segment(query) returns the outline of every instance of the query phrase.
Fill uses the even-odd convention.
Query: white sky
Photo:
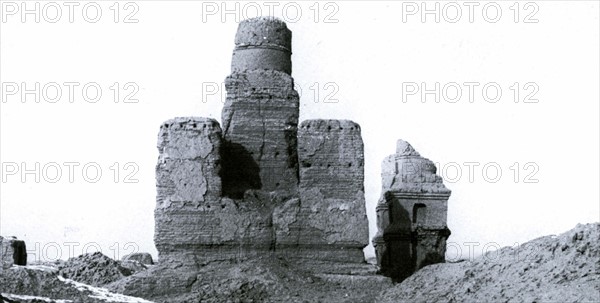
[[[599,221],[599,5],[596,1],[519,3],[497,2],[503,15],[496,24],[484,20],[482,9],[487,2],[476,2],[472,23],[465,3],[440,2],[440,23],[431,15],[422,23],[419,15],[402,16],[415,3],[385,2],[333,2],[328,6],[308,1],[289,4],[285,15],[281,4],[274,9],[275,15],[284,19],[293,33],[293,76],[301,91],[301,120],[312,118],[352,119],[361,125],[365,148],[365,186],[371,236],[375,233],[375,206],[380,194],[380,164],[384,157],[395,152],[396,139],[406,139],[424,156],[440,164],[440,173],[453,193],[449,201],[448,222],[454,247],[449,258],[469,257],[469,242],[478,242],[474,255],[481,254],[484,244],[513,245],[543,235],[562,232],[580,223]],[[96,250],[93,243],[110,257],[119,257],[133,250],[132,241],[140,251],[156,252],[153,243],[154,228],[156,141],[160,123],[176,116],[205,116],[220,119],[222,104],[220,96],[210,96],[203,102],[202,83],[221,83],[228,74],[238,17],[253,16],[256,5],[267,15],[269,4],[242,2],[238,13],[221,16],[221,2],[202,3],[190,1],[138,1],[120,5],[119,23],[114,23],[114,2],[96,2],[103,15],[96,24],[82,18],[83,2],[74,7],[73,23],[69,22],[68,4],[57,2],[63,15],[56,24],[45,21],[56,16],[56,7],[40,1],[40,23],[31,15],[22,23],[19,2],[1,1],[3,14],[0,24],[0,81],[4,83],[0,99],[2,183],[0,197],[0,234],[25,239],[32,259],[66,257],[81,253],[82,249]],[[422,103],[418,93],[402,101],[403,83],[425,83],[430,90],[436,84],[459,83],[463,96],[458,102],[436,101],[430,94]],[[36,81],[43,85],[54,82],[61,84],[62,98],[55,103],[34,100],[34,96],[3,95],[22,81],[32,90]],[[83,100],[81,87],[87,83],[98,83],[102,90],[102,98],[94,104]],[[497,82],[503,93],[495,104],[482,99],[482,85]],[[82,166],[97,163],[103,173],[97,184],[86,181],[82,175]],[[114,103],[112,84],[119,81],[121,100],[137,86],[136,103]],[[39,183],[31,173],[22,183],[20,163],[31,169],[40,162]],[[63,82],[78,82],[73,103],[68,100],[68,88]],[[469,102],[466,82],[478,82],[473,102]],[[537,103],[523,103],[524,97],[536,88]],[[44,180],[56,177],[54,162],[61,168],[62,176],[56,184]],[[73,183],[69,182],[69,168],[62,163],[75,161]],[[337,103],[323,103],[335,86]],[[134,170],[138,183],[124,183],[127,174]],[[456,24],[445,21],[454,18],[458,6],[463,16]],[[520,102],[514,103],[515,81],[520,85]],[[466,162],[478,162],[471,180]],[[137,23],[121,22],[133,10]],[[498,182],[485,181],[496,177],[495,167],[502,169]],[[494,17],[494,3],[488,5],[488,19]],[[94,3],[88,6],[88,16],[94,18]],[[202,15],[217,5],[217,15]],[[119,163],[120,173],[115,183],[115,163]],[[538,183],[524,183],[530,173]],[[15,3],[19,9],[16,15],[3,15],[13,10]],[[538,23],[523,23],[528,14]],[[515,7],[519,7],[518,23],[514,22]],[[295,7],[300,7],[301,17],[296,20]],[[6,174],[16,166],[20,170],[14,175]],[[321,89],[318,99],[313,94],[317,85]],[[452,98],[456,92],[451,87],[446,96]],[[52,98],[55,90],[50,87],[46,95]],[[487,91],[490,98],[495,95],[493,86]],[[27,2],[27,8],[33,9],[36,2]],[[366,255],[373,255],[372,247],[366,248]],[[95,177],[93,166],[86,176]],[[427,2],[427,8],[434,8],[435,2]],[[125,90],[126,82],[135,83]],[[463,247],[458,257],[456,247]]]

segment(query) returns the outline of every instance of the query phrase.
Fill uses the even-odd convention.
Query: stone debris
[[[148,253],[138,252],[139,253],[134,253],[126,255],[122,258],[123,263],[124,262],[138,262],[145,265],[153,265],[154,263],[152,256]]]
[[[58,273],[63,277],[94,286],[102,286],[112,282],[116,281],[132,274],[130,270],[124,267],[118,262],[106,256],[99,252],[95,252],[82,255],[71,259],[58,265]]]
[[[376,274],[373,266],[357,264],[352,265],[342,264],[337,268],[324,267],[321,274],[314,274],[299,263],[284,258],[262,257],[258,256],[241,262],[227,261],[212,262],[198,266],[188,263],[160,263],[155,267],[107,286],[109,290],[127,295],[146,298],[159,302],[326,302],[353,302],[358,303],[371,302],[384,289],[392,287],[391,279]],[[158,279],[159,274],[162,278]]]
[[[0,293],[5,302],[18,302],[37,303],[41,302],[60,303],[66,302],[89,303],[117,302],[124,303],[146,303],[151,302],[144,299],[127,296],[111,292],[106,289],[71,280],[61,276],[59,267],[66,264],[66,273],[85,273],[72,275],[82,280],[89,280],[97,284],[101,284],[107,281],[108,273],[114,273],[115,261],[105,256],[101,256],[97,253],[85,255],[62,262],[56,262],[57,265],[40,265],[12,266],[0,274]],[[82,270],[78,271],[72,269],[78,268]],[[110,277],[120,279],[122,277]]]

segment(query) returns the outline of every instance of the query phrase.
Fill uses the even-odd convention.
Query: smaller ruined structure
[[[446,241],[450,234],[447,224],[447,200],[452,192],[444,186],[442,178],[436,174],[436,168],[433,162],[423,157],[408,143],[402,140],[398,140],[396,153],[385,158],[382,164],[382,194],[376,209],[378,231],[373,240],[378,264],[383,274],[399,281],[403,280],[417,270],[429,264],[444,262],[445,258]]]
[[[17,239],[13,237],[7,238],[0,236],[0,260],[1,264],[0,269],[1,270],[11,267],[13,265],[27,265],[27,255],[25,242]]]

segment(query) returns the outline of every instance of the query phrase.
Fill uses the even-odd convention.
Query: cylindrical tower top
[[[235,39],[235,43],[236,47],[261,46],[279,47],[291,52],[291,38],[292,34],[283,21],[272,17],[258,17],[241,21],[239,24]]]
[[[284,22],[273,17],[258,17],[241,21],[238,27],[235,39],[235,47],[232,59],[232,72],[242,72],[248,70],[276,70],[291,74],[291,42],[292,34]]]

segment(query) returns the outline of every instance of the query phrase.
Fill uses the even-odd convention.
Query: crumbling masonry
[[[14,237],[7,237],[7,238],[0,236],[0,274],[4,270],[11,267],[13,265],[27,265],[27,254],[26,245],[23,240],[18,240]]]
[[[447,201],[451,193],[444,185],[441,177],[436,174],[436,168],[433,162],[423,157],[408,143],[398,139],[396,153],[385,158],[382,165],[382,195],[376,209],[378,230],[373,242],[376,252],[377,261],[382,273],[398,281],[403,280],[417,270],[429,264],[444,262],[445,258],[446,241],[450,234],[446,221],[447,215]]]
[[[216,120],[208,118],[176,118],[161,125],[158,144],[160,156],[157,166],[157,206],[155,212],[155,241],[161,261],[191,258],[198,262],[209,262],[215,260],[236,260],[272,254],[307,263],[364,263],[363,249],[368,243],[368,225],[365,208],[363,144],[358,123],[342,120],[306,120],[299,126],[299,97],[293,86],[291,74],[291,33],[283,22],[272,18],[256,18],[241,22],[235,40],[230,76],[226,78],[227,99],[222,112],[222,128]]]
[[[155,242],[161,263],[172,261],[199,264],[220,260],[239,260],[272,255],[300,263],[308,270],[321,271],[336,264],[364,264],[363,248],[368,244],[368,229],[364,193],[364,157],[360,126],[348,120],[308,120],[299,124],[299,97],[293,86],[291,55],[291,33],[283,22],[272,18],[255,18],[241,22],[236,35],[230,74],[226,79],[227,98],[222,113],[222,126],[214,119],[193,117],[171,119],[161,126],[158,140],[159,158],[156,169],[157,187],[157,204],[155,212]],[[383,169],[383,196],[377,208],[379,232],[373,242],[376,248],[378,262],[384,275],[402,279],[424,265],[444,261],[445,241],[449,234],[446,224],[446,207],[450,191],[445,188],[431,161],[420,157],[406,142],[399,141],[397,154],[385,159]],[[421,169],[419,174],[406,170],[407,163]]]

